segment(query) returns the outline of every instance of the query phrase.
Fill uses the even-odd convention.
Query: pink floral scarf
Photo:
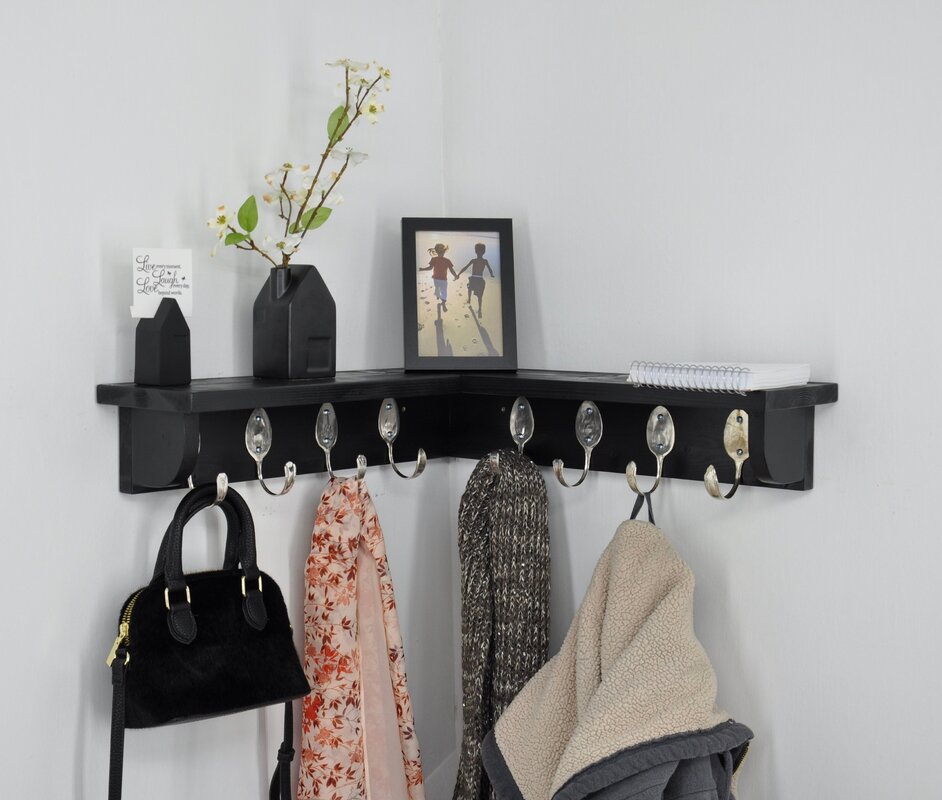
[[[374,506],[364,483],[353,479],[330,479],[317,510],[311,550],[306,566],[305,633],[305,672],[313,691],[304,699],[298,800],[424,800],[423,777],[410,697],[408,692],[402,641],[383,537]]]

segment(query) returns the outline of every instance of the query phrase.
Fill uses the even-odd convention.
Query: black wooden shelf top
[[[340,372],[333,378],[302,380],[258,379],[250,376],[221,378],[195,379],[188,386],[170,387],[139,386],[133,383],[103,384],[97,386],[98,403],[130,408],[187,413],[201,413],[266,407],[315,405],[326,402],[379,399],[389,396],[398,398],[428,395],[448,395],[458,392],[459,376],[455,373],[407,373],[399,368]]]
[[[462,374],[460,392],[464,394],[511,396],[523,395],[529,397],[637,404],[694,407],[738,407],[747,410],[774,410],[807,407],[836,402],[838,395],[837,383],[810,383],[806,385],[739,394],[642,387],[628,383],[627,374],[574,372],[539,370],[519,370],[515,373],[483,372]]]
[[[340,372],[333,378],[302,380],[276,380],[241,377],[195,379],[188,386],[172,387],[139,386],[133,383],[101,384],[96,388],[98,403],[136,409],[185,413],[202,413],[264,407],[315,405],[326,402],[459,394],[582,400],[635,404],[696,407],[738,407],[750,411],[768,411],[807,407],[837,402],[838,384],[814,382],[807,385],[737,394],[640,387],[628,383],[625,374],[535,370],[519,370],[515,372],[405,372],[401,368]]]

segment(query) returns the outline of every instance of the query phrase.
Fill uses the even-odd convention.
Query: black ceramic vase
[[[253,375],[258,378],[297,379],[334,376],[336,371],[336,309],[334,300],[318,270],[310,265],[292,265],[288,267],[271,268],[269,277],[256,299],[253,311]]]

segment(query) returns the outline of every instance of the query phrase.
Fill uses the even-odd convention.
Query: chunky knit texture
[[[492,793],[480,759],[480,742],[524,685],[546,661],[548,643],[549,547],[546,485],[537,468],[529,458],[513,451],[500,451],[498,474],[493,473],[488,459],[482,459],[474,468],[460,503],[458,541],[462,575],[462,648],[463,738],[454,800],[486,800]]]

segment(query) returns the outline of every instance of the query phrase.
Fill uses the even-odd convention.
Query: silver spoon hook
[[[213,503],[214,506],[218,505],[224,501],[228,491],[229,483],[228,477],[226,473],[222,472],[217,474],[216,479],[216,498]],[[187,479],[187,486],[191,489],[196,488],[191,474]],[[199,442],[198,444],[197,452],[199,452]]]
[[[526,397],[520,396],[514,401],[510,416],[510,431],[519,453],[523,453],[525,444],[532,438],[534,428],[534,418],[532,409]]]
[[[343,479],[343,476],[337,475],[333,470],[331,463],[331,451],[338,438],[339,427],[332,403],[323,403],[318,410],[315,430],[317,443],[325,454],[326,471],[331,478]],[[357,480],[362,480],[366,474],[367,464],[365,456],[359,454],[356,460],[357,468],[355,476]]]
[[[424,449],[419,448],[415,468],[411,475],[401,471],[395,462],[393,450],[393,445],[399,433],[400,421],[398,404],[394,398],[385,398],[381,405],[378,418],[378,427],[379,435],[387,445],[389,462],[396,474],[404,479],[411,479],[421,475],[427,464],[427,457]]]
[[[656,471],[655,482],[647,492],[642,491],[637,482],[637,468],[634,461],[629,462],[626,468],[626,479],[632,491],[639,495],[650,494],[658,488],[662,479],[663,461],[672,450],[675,442],[675,429],[671,414],[664,406],[658,406],[650,413],[646,428],[646,437],[648,449],[656,457]]]
[[[735,463],[735,474],[733,486],[725,496],[720,489],[718,477],[714,466],[710,465],[705,472],[704,481],[708,493],[713,497],[719,499],[729,499],[734,496],[741,483],[742,467],[745,461],[749,458],[748,437],[748,415],[746,411],[741,409],[736,409],[729,414],[724,427],[724,447],[727,454]]]
[[[284,495],[293,488],[296,477],[296,466],[291,460],[284,464],[284,483],[280,491],[274,491],[266,485],[262,472],[262,464],[272,445],[272,429],[270,420],[264,408],[255,408],[251,414],[247,423],[245,431],[245,442],[246,450],[256,463],[257,479],[266,493],[272,496]]]
[[[585,401],[580,406],[576,414],[575,429],[576,437],[583,448],[585,457],[582,473],[575,483],[569,484],[563,475],[564,463],[562,459],[554,459],[553,464],[554,475],[562,485],[571,488],[577,487],[583,483],[589,471],[592,451],[601,439],[603,428],[601,415],[595,403],[591,401]]]

